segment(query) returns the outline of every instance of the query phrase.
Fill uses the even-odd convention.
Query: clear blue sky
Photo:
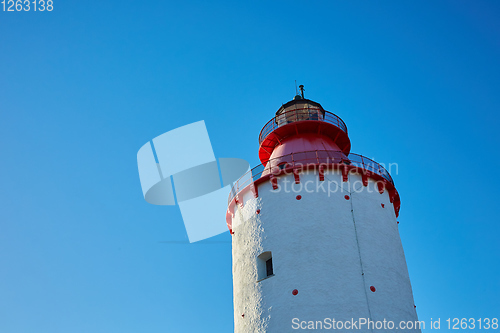
[[[500,258],[498,204],[499,195],[500,25],[500,2],[493,1],[113,1],[55,1],[53,12],[0,13],[0,333],[54,333],[233,332],[230,234],[226,233],[200,244],[164,243],[168,241],[188,241],[178,208],[148,205],[142,197],[136,162],[136,152],[148,140],[173,128],[204,119],[217,157],[239,157],[257,165],[258,132],[280,106],[294,96],[294,80],[306,86],[306,96],[342,117],[349,129],[353,151],[386,163],[399,163],[399,174],[393,175],[402,200],[400,230],[420,319],[457,317],[478,318],[500,316]]]

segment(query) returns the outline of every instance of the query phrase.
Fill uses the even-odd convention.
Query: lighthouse
[[[314,331],[395,332],[420,332],[407,266],[399,234],[397,219],[400,207],[400,198],[389,172],[380,164],[364,156],[352,153],[346,124],[336,115],[327,111],[318,103],[304,97],[304,88],[300,86],[300,92],[290,101],[282,105],[262,129],[259,136],[259,158],[262,164],[254,168],[235,183],[230,195],[226,219],[232,238],[234,317],[236,333]]]

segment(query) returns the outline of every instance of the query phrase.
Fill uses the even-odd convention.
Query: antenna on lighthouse
[[[301,94],[302,99],[304,99],[304,94],[305,88],[304,90],[304,85],[299,85],[299,87]]]
[[[298,91],[296,79],[295,81],[296,95],[298,95]]]

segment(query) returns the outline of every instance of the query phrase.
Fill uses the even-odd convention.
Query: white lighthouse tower
[[[350,152],[351,145],[344,122],[335,114],[325,111],[320,104],[304,98],[302,85],[301,94],[280,107],[276,114],[263,128],[259,137],[259,157],[262,163],[238,181],[231,192],[227,214],[227,222],[232,235],[235,333],[311,331],[330,331],[334,328],[343,331],[366,332],[419,332],[411,286],[396,219],[399,211],[400,199],[390,175],[381,165],[365,157]]]

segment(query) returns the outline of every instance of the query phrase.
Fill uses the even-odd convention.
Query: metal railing
[[[393,185],[393,180],[388,171],[380,164],[368,158],[358,154],[351,153],[346,157],[341,151],[325,150],[316,150],[289,154],[269,160],[266,166],[260,164],[249,171],[239,179],[235,183],[231,190],[228,201],[228,205],[240,191],[260,178],[269,174],[278,174],[282,169],[297,168],[307,168],[308,166],[315,165],[326,164],[324,165],[341,164],[357,167],[371,172],[380,176]]]
[[[340,117],[332,113],[316,107],[310,107],[306,108],[298,108],[286,111],[276,116],[267,123],[263,128],[259,136],[259,144],[273,131],[278,128],[287,124],[300,121],[307,121],[309,120],[320,121],[335,125],[337,127],[347,134],[347,127]]]

